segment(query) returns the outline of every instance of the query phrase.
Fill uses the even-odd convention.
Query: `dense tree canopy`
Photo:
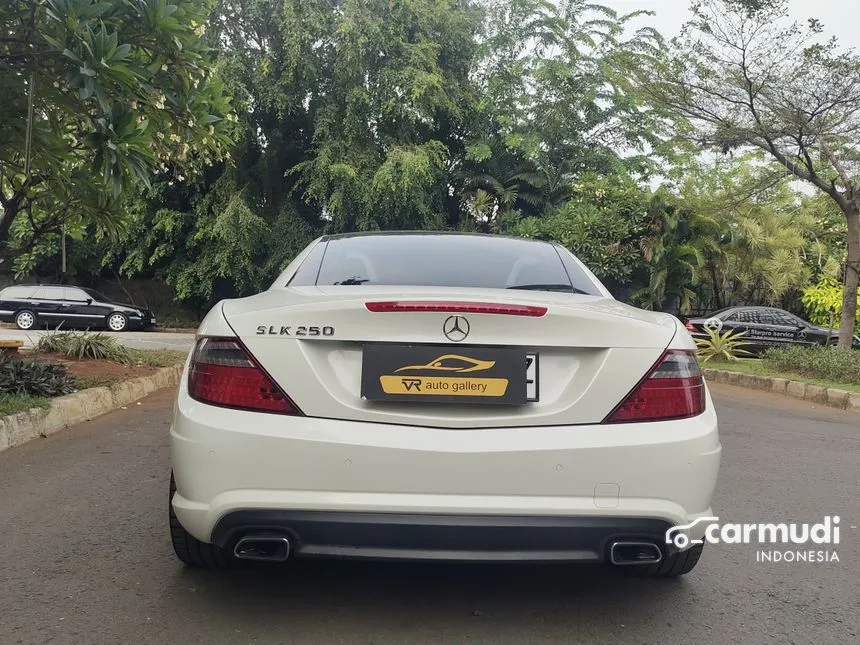
[[[846,219],[829,191],[816,198],[795,191],[791,170],[768,149],[756,156],[731,157],[745,143],[728,125],[745,132],[756,126],[729,111],[722,126],[683,112],[668,99],[671,83],[699,72],[714,85],[738,77],[701,47],[666,46],[640,13],[622,15],[594,4],[540,0],[210,0],[131,0],[111,9],[89,0],[52,0],[31,15],[25,11],[41,5],[19,0],[3,18],[6,30],[19,32],[28,14],[50,27],[60,15],[68,50],[85,62],[95,33],[115,34],[120,59],[78,66],[40,32],[11,42],[36,43],[51,56],[25,55],[0,81],[14,90],[13,126],[0,125],[7,173],[23,160],[29,70],[35,62],[66,65],[57,90],[69,112],[55,125],[47,84],[37,79],[33,172],[56,199],[71,190],[65,209],[29,197],[19,210],[36,224],[62,212],[71,246],[70,278],[88,283],[104,275],[143,276],[168,282],[180,299],[203,311],[217,298],[252,293],[264,287],[303,246],[319,234],[355,230],[432,228],[500,233],[558,240],[576,252],[619,297],[644,307],[683,313],[738,303],[773,303],[800,310],[803,290],[843,274]],[[58,236],[36,233],[25,215],[11,227],[19,274],[57,272]],[[47,163],[41,137],[50,132],[112,132],[105,107],[135,114],[132,138],[147,155],[111,134],[89,149],[78,133],[54,166]],[[850,135],[803,135],[816,175],[845,197],[849,194],[823,144],[850,174]],[[833,63],[834,50],[827,45],[808,53],[807,76]],[[108,70],[133,66],[137,85],[122,84]],[[743,23],[761,19],[743,3],[729,2]],[[112,92],[103,106],[96,89],[80,91],[91,80]],[[716,157],[698,158],[702,142],[717,149]],[[102,210],[85,208],[73,199],[98,199]],[[711,2],[697,3],[700,26]],[[777,144],[788,150],[787,140],[763,130]],[[692,56],[688,71],[676,66],[683,56]],[[4,199],[12,195],[12,175],[7,175]],[[134,36],[127,26],[131,23],[147,27]],[[80,191],[81,175],[94,190]],[[762,120],[770,125],[786,108]],[[13,180],[27,181],[20,168]]]
[[[137,182],[148,183],[155,168],[175,172],[179,178],[188,163],[207,163],[221,157],[230,140],[231,111],[203,40],[210,4],[207,0],[130,0],[110,3],[91,0],[7,0],[0,7],[0,171],[0,242],[6,255],[30,251],[41,244],[64,225],[74,229],[90,223],[115,234],[125,224],[117,198]]]

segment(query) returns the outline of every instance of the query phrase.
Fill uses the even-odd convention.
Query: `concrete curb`
[[[802,382],[767,376],[748,374],[726,370],[707,368],[703,370],[705,378],[710,381],[751,389],[760,390],[804,400],[822,405],[839,409],[860,412],[860,393],[852,392],[834,388],[828,388]]]
[[[162,368],[151,375],[120,382],[108,387],[97,387],[84,390],[54,399],[49,409],[34,409],[0,418],[0,452],[19,445],[36,438],[50,435],[71,426],[101,415],[142,398],[159,389],[177,384],[182,370],[182,364],[170,367]]]

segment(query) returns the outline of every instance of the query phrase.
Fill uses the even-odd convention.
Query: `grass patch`
[[[710,368],[729,371],[782,378],[825,387],[836,388],[848,391],[860,393],[860,384],[812,377],[798,372],[777,370],[771,367],[762,360],[752,359],[744,359],[736,361],[711,361],[702,365],[703,369]]]
[[[5,393],[0,393],[0,416],[5,416],[29,410],[32,408],[49,409],[51,401],[47,398],[28,395],[21,395]]]
[[[94,375],[90,376],[83,376],[75,377],[76,386],[78,390],[83,390],[98,387],[108,387],[118,382],[123,379],[116,376],[106,375]]]
[[[176,350],[160,349],[150,350],[128,349],[132,365],[141,365],[158,368],[171,366],[184,363],[187,356],[187,352]]]

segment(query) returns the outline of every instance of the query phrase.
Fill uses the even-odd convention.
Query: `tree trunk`
[[[20,199],[17,195],[3,203],[3,215],[0,221],[0,248],[5,247],[8,240],[11,227],[19,212],[20,206]]]
[[[709,270],[711,276],[714,293],[714,297],[715,309],[718,310],[722,308],[722,303],[723,301],[721,295],[718,278],[717,277],[716,267],[711,263]]]
[[[839,334],[838,347],[848,349],[852,348],[857,308],[858,282],[860,282],[860,196],[854,196],[847,204],[847,209],[844,209],[847,225],[847,260],[844,273],[844,283],[843,302]]]

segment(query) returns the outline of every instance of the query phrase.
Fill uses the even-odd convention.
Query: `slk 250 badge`
[[[302,337],[333,336],[335,332],[334,327],[330,326],[277,326],[271,326],[261,325],[256,328],[256,335],[263,335],[290,336]]]

